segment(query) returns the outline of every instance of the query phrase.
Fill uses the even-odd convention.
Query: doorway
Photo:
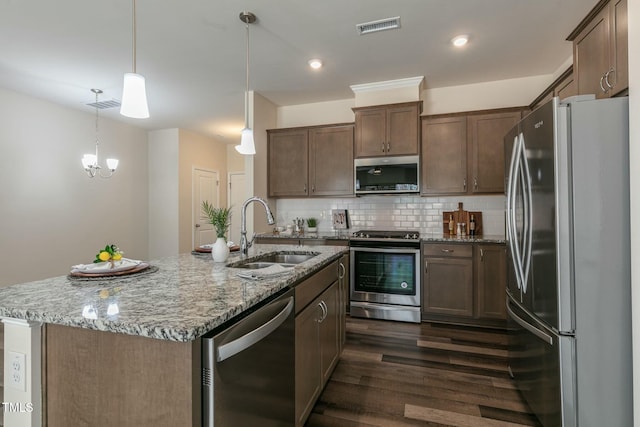
[[[193,247],[196,248],[205,244],[211,244],[215,242],[216,235],[214,230],[207,217],[202,213],[202,204],[205,200],[215,207],[220,207],[219,202],[219,173],[216,171],[198,168],[194,168],[192,172],[193,194],[193,205],[192,209],[193,215]]]

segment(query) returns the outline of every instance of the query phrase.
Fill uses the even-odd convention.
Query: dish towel
[[[294,267],[284,267],[278,264],[273,264],[271,266],[259,269],[254,269],[241,272],[237,273],[237,276],[248,279],[257,280],[265,278],[270,278],[291,273],[294,269]]]

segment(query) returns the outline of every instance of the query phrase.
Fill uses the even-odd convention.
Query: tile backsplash
[[[319,219],[318,226],[319,232],[332,232],[331,209],[347,209],[351,225],[349,231],[355,231],[359,229],[417,229],[424,235],[442,233],[442,212],[456,210],[459,202],[463,202],[463,209],[482,212],[484,235],[505,236],[505,222],[504,213],[505,199],[504,195],[447,197],[426,197],[402,195],[400,196],[369,196],[350,198],[278,199],[276,203],[277,209],[277,224],[284,226],[291,223],[296,217],[305,218],[313,217]]]

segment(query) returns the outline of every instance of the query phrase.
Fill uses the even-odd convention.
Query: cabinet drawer
[[[333,262],[308,279],[295,286],[295,296],[296,314],[297,314],[334,282],[338,280],[338,261]]]
[[[428,244],[423,246],[423,256],[451,257],[472,257],[473,249],[472,245],[464,244]]]

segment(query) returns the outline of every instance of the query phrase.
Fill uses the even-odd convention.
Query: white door
[[[239,244],[240,240],[241,210],[242,205],[247,198],[245,183],[245,172],[232,172],[228,174],[229,178],[228,201],[228,205],[231,209],[231,215],[229,239],[236,244]]]
[[[210,244],[214,242],[216,237],[215,232],[212,225],[208,222],[208,218],[202,213],[202,202],[206,200],[215,207],[219,207],[219,181],[218,172],[214,171],[194,168],[192,173],[193,193],[193,209],[192,207],[194,230],[193,244],[194,248],[198,247],[205,244]]]

